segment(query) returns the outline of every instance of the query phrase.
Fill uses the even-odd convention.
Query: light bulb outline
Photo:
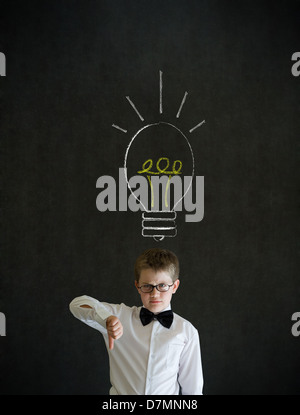
[[[195,172],[195,162],[193,150],[191,145],[188,139],[184,133],[176,126],[168,122],[160,121],[160,122],[149,124],[143,127],[139,130],[135,134],[131,140],[126,150],[124,161],[124,173],[127,186],[131,193],[135,198],[141,205],[147,213],[156,212],[161,212],[159,211],[155,211],[147,209],[139,198],[135,194],[130,186],[127,171],[127,161],[129,152],[131,147],[133,143],[140,133],[146,129],[154,126],[158,126],[162,124],[167,125],[177,130],[183,137],[185,139],[191,153],[192,161],[192,174],[191,179],[187,188],[185,192],[182,196],[174,205],[170,212],[175,212],[177,206],[185,197],[189,191],[192,185]]]

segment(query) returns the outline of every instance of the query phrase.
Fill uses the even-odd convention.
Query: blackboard
[[[217,0],[61,1],[1,1],[0,51],[6,56],[6,76],[0,76],[0,114],[2,187],[1,276],[0,311],[6,316],[6,336],[1,336],[1,394],[106,395],[110,388],[108,360],[101,335],[72,318],[68,306],[73,297],[85,294],[113,303],[141,304],[134,286],[133,268],[136,257],[145,249],[158,246],[170,249],[178,255],[181,267],[181,285],[172,302],[174,311],[191,321],[200,334],[206,395],[300,394],[300,338],[292,334],[292,315],[299,311],[299,120],[300,78],[292,73],[292,55],[299,50],[299,1],[225,1]],[[204,219],[196,223],[185,222],[185,212],[177,212],[177,236],[158,241],[142,236],[142,213],[123,210],[100,212],[95,203],[100,191],[95,185],[100,176],[118,178],[130,140],[143,126],[162,121],[171,123],[186,133],[193,149],[196,177],[204,177]],[[163,77],[163,94],[160,98],[161,73]],[[185,97],[180,116],[175,118]],[[190,133],[204,119],[205,124]],[[135,105],[145,124],[127,98]]]

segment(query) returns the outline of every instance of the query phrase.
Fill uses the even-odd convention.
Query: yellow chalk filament
[[[170,185],[171,180],[173,175],[177,175],[181,174],[182,167],[183,163],[179,160],[174,161],[171,172],[167,170],[169,167],[170,163],[169,159],[165,157],[160,157],[156,164],[157,172],[151,171],[153,164],[153,160],[149,159],[144,162],[141,170],[136,173],[140,174],[147,173],[147,178],[150,185],[151,191],[151,207],[154,208],[154,190],[153,185],[151,179],[151,175],[167,175],[169,176],[165,191],[165,207],[167,208],[169,207],[168,200],[168,192]],[[160,163],[163,161],[166,161],[166,166],[163,168],[160,167]],[[178,163],[179,165],[177,169]]]

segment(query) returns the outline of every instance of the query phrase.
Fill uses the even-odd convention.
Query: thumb
[[[109,350],[113,350],[114,346],[114,339],[109,335],[108,334],[109,344]]]

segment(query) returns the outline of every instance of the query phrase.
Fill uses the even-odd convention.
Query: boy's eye
[[[159,288],[164,289],[166,286],[166,284],[162,283],[158,285]]]
[[[148,284],[144,285],[141,287],[141,288],[143,292],[151,292],[153,290],[153,286]]]

